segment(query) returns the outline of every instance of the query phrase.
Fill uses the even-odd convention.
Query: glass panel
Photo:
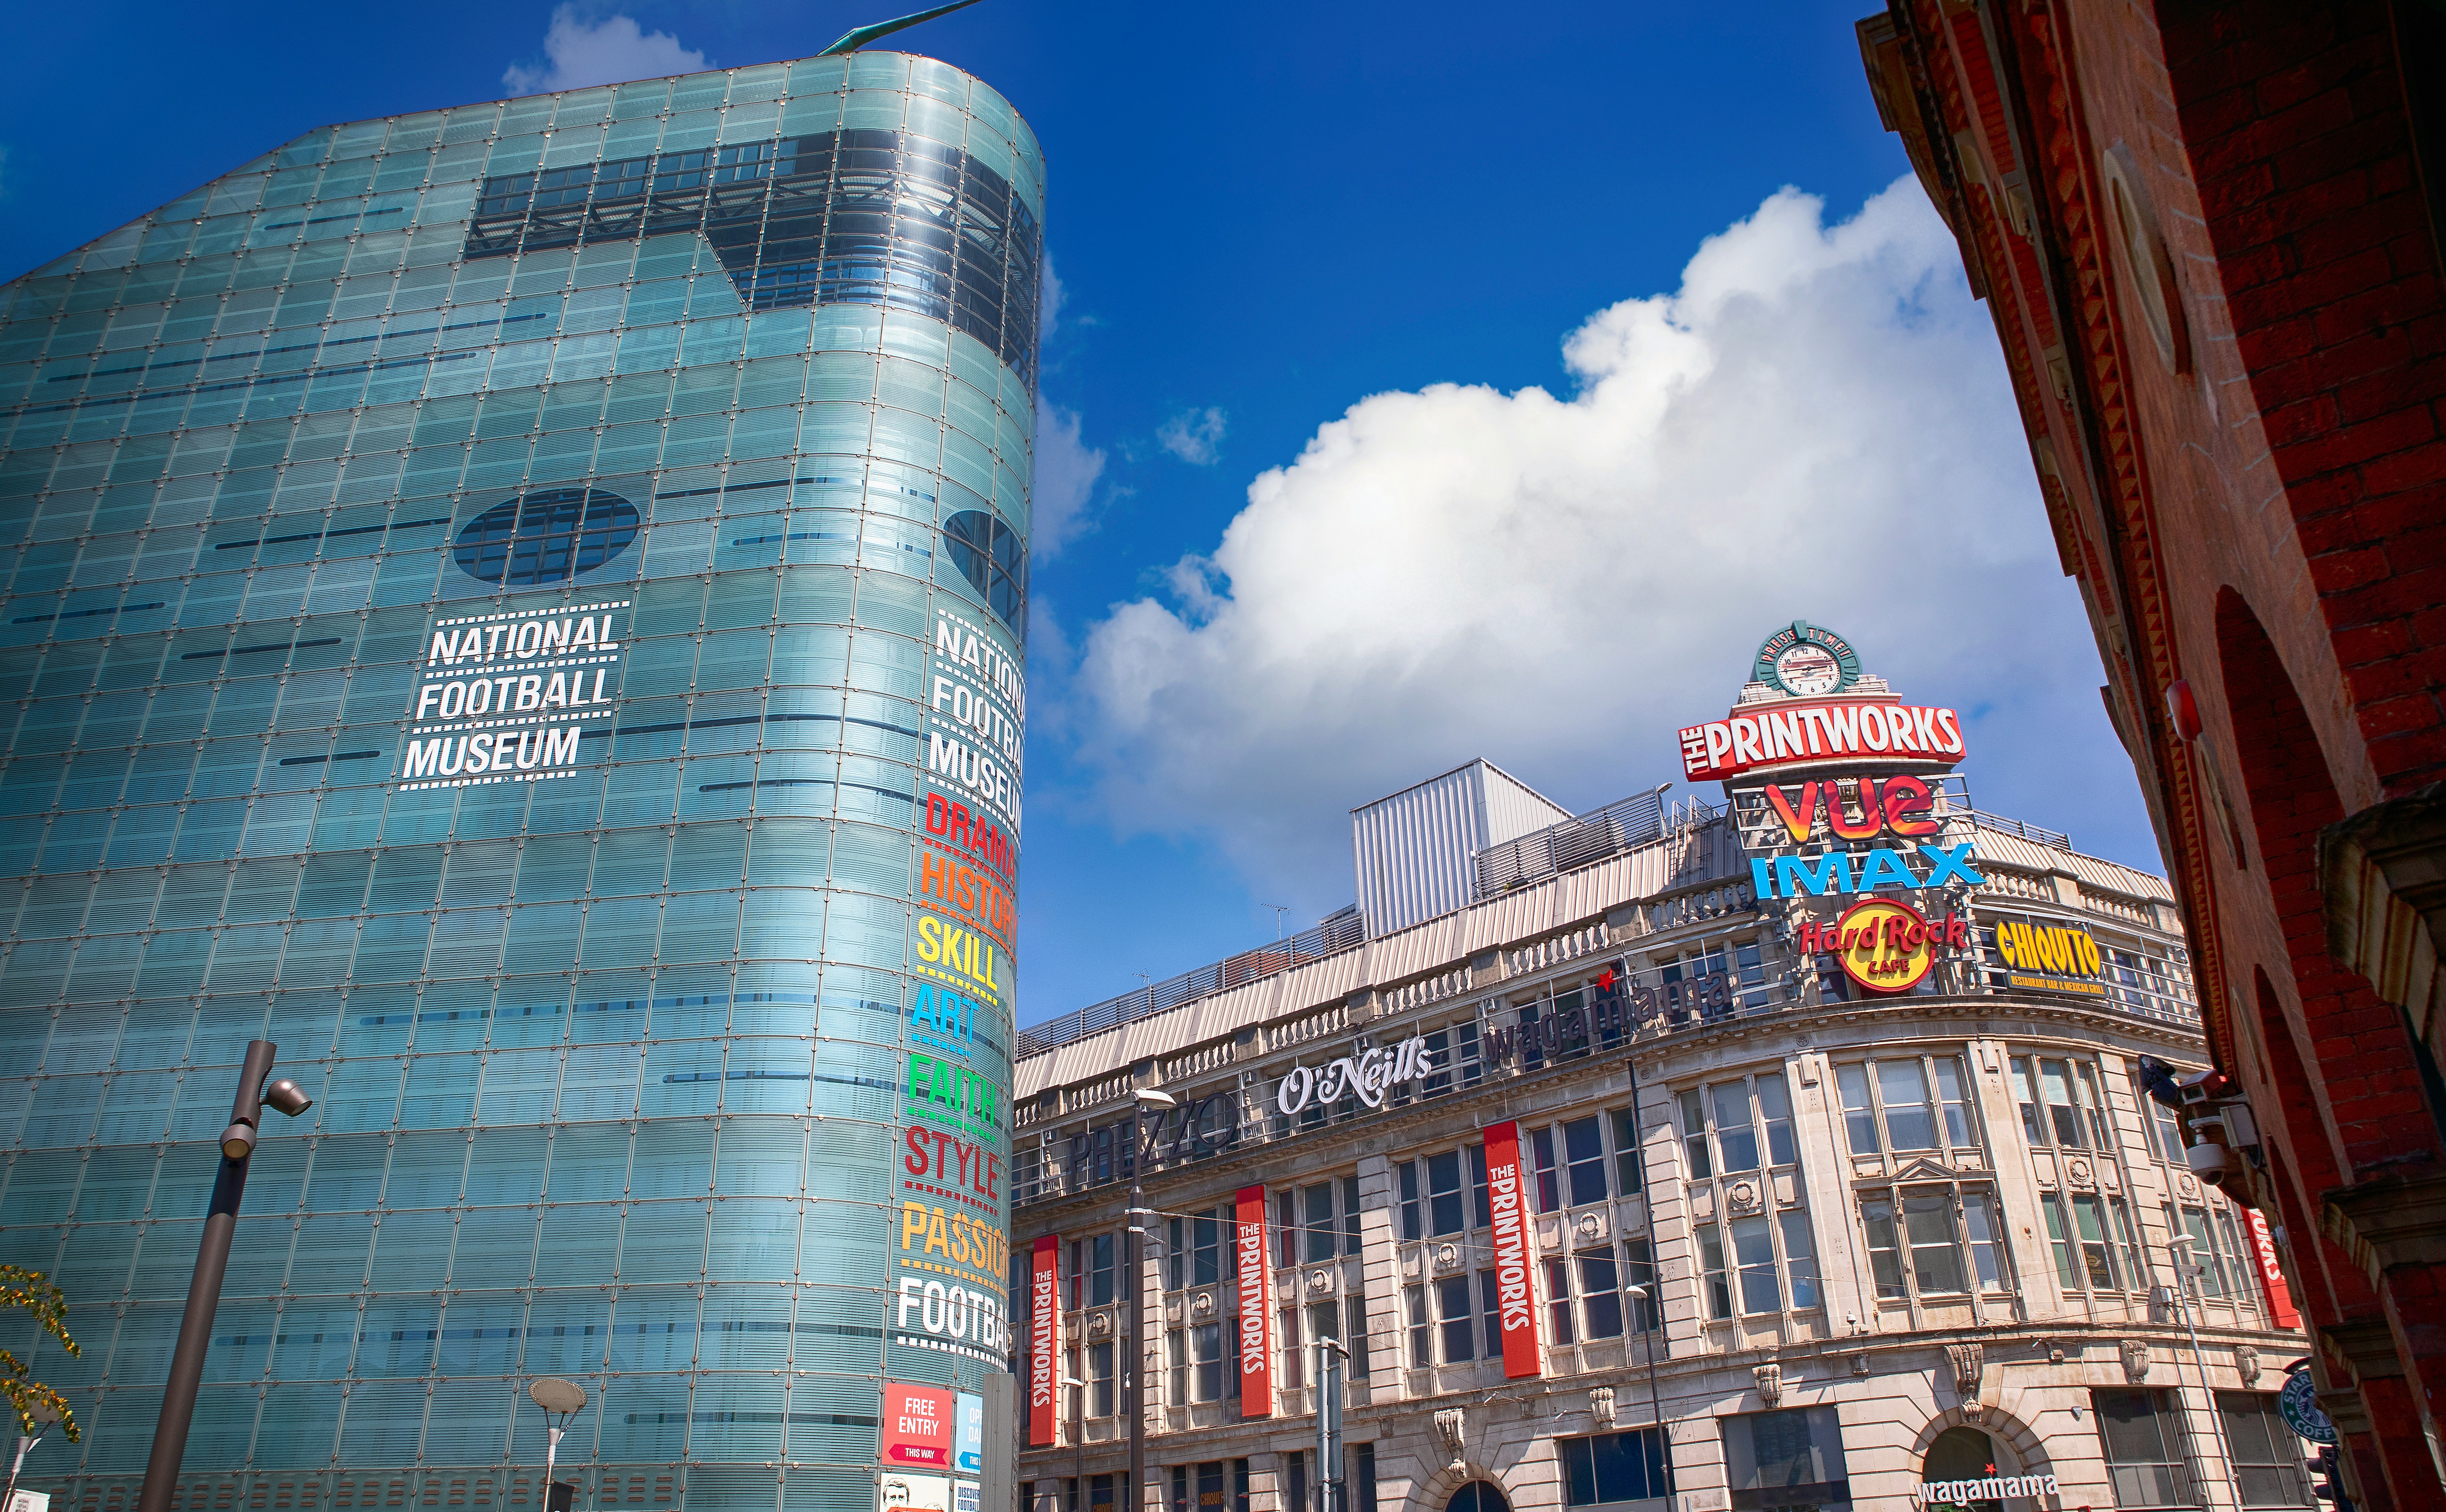
[[[1844,1108],[1851,1152],[1856,1155],[1873,1155],[1880,1152],[1875,1114],[1871,1103],[1867,1072],[1861,1064],[1853,1063],[1837,1067],[1837,1077]]]
[[[1942,1194],[1906,1195],[1904,1208],[1916,1285],[1921,1295],[1959,1293],[1966,1289],[1962,1260],[1953,1229],[1949,1200]]]
[[[1877,1084],[1890,1145],[1897,1151],[1934,1149],[1937,1146],[1934,1118],[1929,1104],[1927,1081],[1920,1063],[1915,1060],[1892,1060],[1876,1062]]]
[[[1723,1171],[1728,1174],[1757,1170],[1759,1166],[1758,1138],[1753,1123],[1750,1093],[1747,1082],[1731,1082],[1711,1087],[1718,1148],[1722,1156]]]
[[[1788,1088],[1780,1071],[1759,1075],[1756,1079],[1755,1092],[1767,1141],[1767,1157],[1770,1164],[1778,1166],[1795,1164],[1797,1156],[1792,1126]]]

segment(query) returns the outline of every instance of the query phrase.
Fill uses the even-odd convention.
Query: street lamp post
[[[2225,1479],[2235,1495],[2235,1505],[2241,1505],[2238,1477],[2195,1324],[2194,1302],[2200,1296],[2200,1280],[2206,1266],[2192,1256],[2195,1241],[2190,1236],[2178,1234],[2170,1241],[2169,1249],[2173,1253],[2178,1283],[2176,1290],[2195,1368],[2199,1375],[2211,1429],[2211,1440],[2225,1460]]]
[[[136,1512],[167,1512],[187,1440],[248,1170],[265,1104],[291,1118],[306,1112],[313,1101],[290,1079],[268,1080],[277,1053],[274,1042],[257,1039],[248,1043],[230,1124],[219,1138],[223,1156],[214,1187]]]
[[[58,1412],[48,1402],[35,1401],[25,1410],[37,1428],[34,1434],[18,1436],[5,1495],[0,1495],[0,1512],[14,1512],[16,1489],[23,1465],[29,1451],[47,1436],[48,1428],[61,1421]]]
[[[1665,1469],[1665,1494],[1669,1499],[1674,1493],[1674,1471],[1669,1441],[1661,1409],[1661,1396],[1658,1385],[1655,1352],[1665,1334],[1661,1305],[1656,1315],[1656,1337],[1642,1340],[1651,1398],[1651,1414],[1659,1439],[1660,1457]],[[1638,1312],[1637,1304],[1651,1300],[1652,1294],[1648,1286],[1633,1282],[1622,1290],[1634,1299],[1634,1317]]]
[[[1129,1336],[1122,1365],[1125,1373],[1124,1397],[1129,1413],[1128,1500],[1126,1512],[1146,1512],[1143,1372],[1144,1290],[1140,1274],[1139,1242],[1144,1218],[1141,1167],[1145,1146],[1144,1116],[1150,1110],[1159,1112],[1177,1105],[1174,1095],[1153,1088],[1139,1088],[1135,1092],[1131,1158],[1132,1190],[1124,1241],[1123,1271],[1130,1290]]]
[[[1081,1410],[1075,1414],[1071,1428],[1074,1444],[1074,1473],[1068,1505],[1063,1512],[1081,1512],[1086,1493],[1083,1472],[1085,1399],[1086,1382],[1077,1377],[1063,1377],[1061,1386],[1078,1391]]]
[[[556,1448],[574,1415],[585,1408],[589,1399],[586,1390],[574,1383],[558,1377],[538,1377],[530,1382],[527,1393],[545,1413],[548,1433],[545,1512],[568,1512],[574,1501],[574,1488],[563,1486],[556,1479]]]
[[[1342,1496],[1343,1418],[1343,1363],[1348,1359],[1348,1350],[1340,1340],[1328,1337],[1315,1340],[1318,1439],[1317,1512],[1347,1512],[1345,1499]]]
[[[1633,1283],[1623,1288],[1634,1300],[1634,1318],[1639,1311],[1638,1303],[1654,1301],[1654,1336],[1642,1340],[1651,1398],[1651,1413],[1657,1434],[1668,1498],[1674,1494],[1675,1475],[1669,1437],[1662,1411],[1655,1353],[1669,1339],[1659,1296],[1655,1297],[1649,1285]],[[1634,1135],[1643,1141],[1638,1156],[1644,1223],[1649,1236],[1650,1274],[1654,1277],[1653,1196],[1646,1170],[1639,1078],[1635,1055],[1625,1054]],[[1635,1036],[1638,1026],[1632,1025],[1629,1032]],[[1668,783],[1656,789],[1660,795]]]

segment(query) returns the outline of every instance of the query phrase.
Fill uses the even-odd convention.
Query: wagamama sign
[[[2036,1498],[2054,1495],[2059,1491],[2059,1477],[2050,1475],[2011,1476],[1917,1484],[1912,1490],[1913,1503],[1925,1508],[1943,1505],[1961,1506],[2010,1498]]]

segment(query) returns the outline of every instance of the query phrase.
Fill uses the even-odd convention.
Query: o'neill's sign
[[[2055,1495],[2059,1488],[2059,1478],[2053,1474],[1994,1477],[1918,1484],[1912,1489],[1913,1503],[1923,1507],[1947,1506],[1964,1507],[1976,1503],[2014,1498],[2037,1498]]]

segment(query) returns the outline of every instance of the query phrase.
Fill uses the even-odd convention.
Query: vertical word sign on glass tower
[[[39,1449],[28,1481],[76,1512],[130,1505],[146,1456],[238,1061],[250,1037],[270,1038],[316,1108],[267,1133],[248,1190],[179,1491],[183,1507],[540,1507],[544,1424],[520,1389],[544,1373],[579,1381],[593,1399],[558,1459],[595,1507],[867,1508],[910,1487],[883,1406],[972,1393],[1006,1359],[1008,1069],[1044,166],[1031,132],[993,89],[938,61],[880,51],[541,96],[318,130],[0,289],[0,669],[10,738],[1,781],[0,1259],[56,1274],[84,1358],[12,1336],[89,1428]]]

